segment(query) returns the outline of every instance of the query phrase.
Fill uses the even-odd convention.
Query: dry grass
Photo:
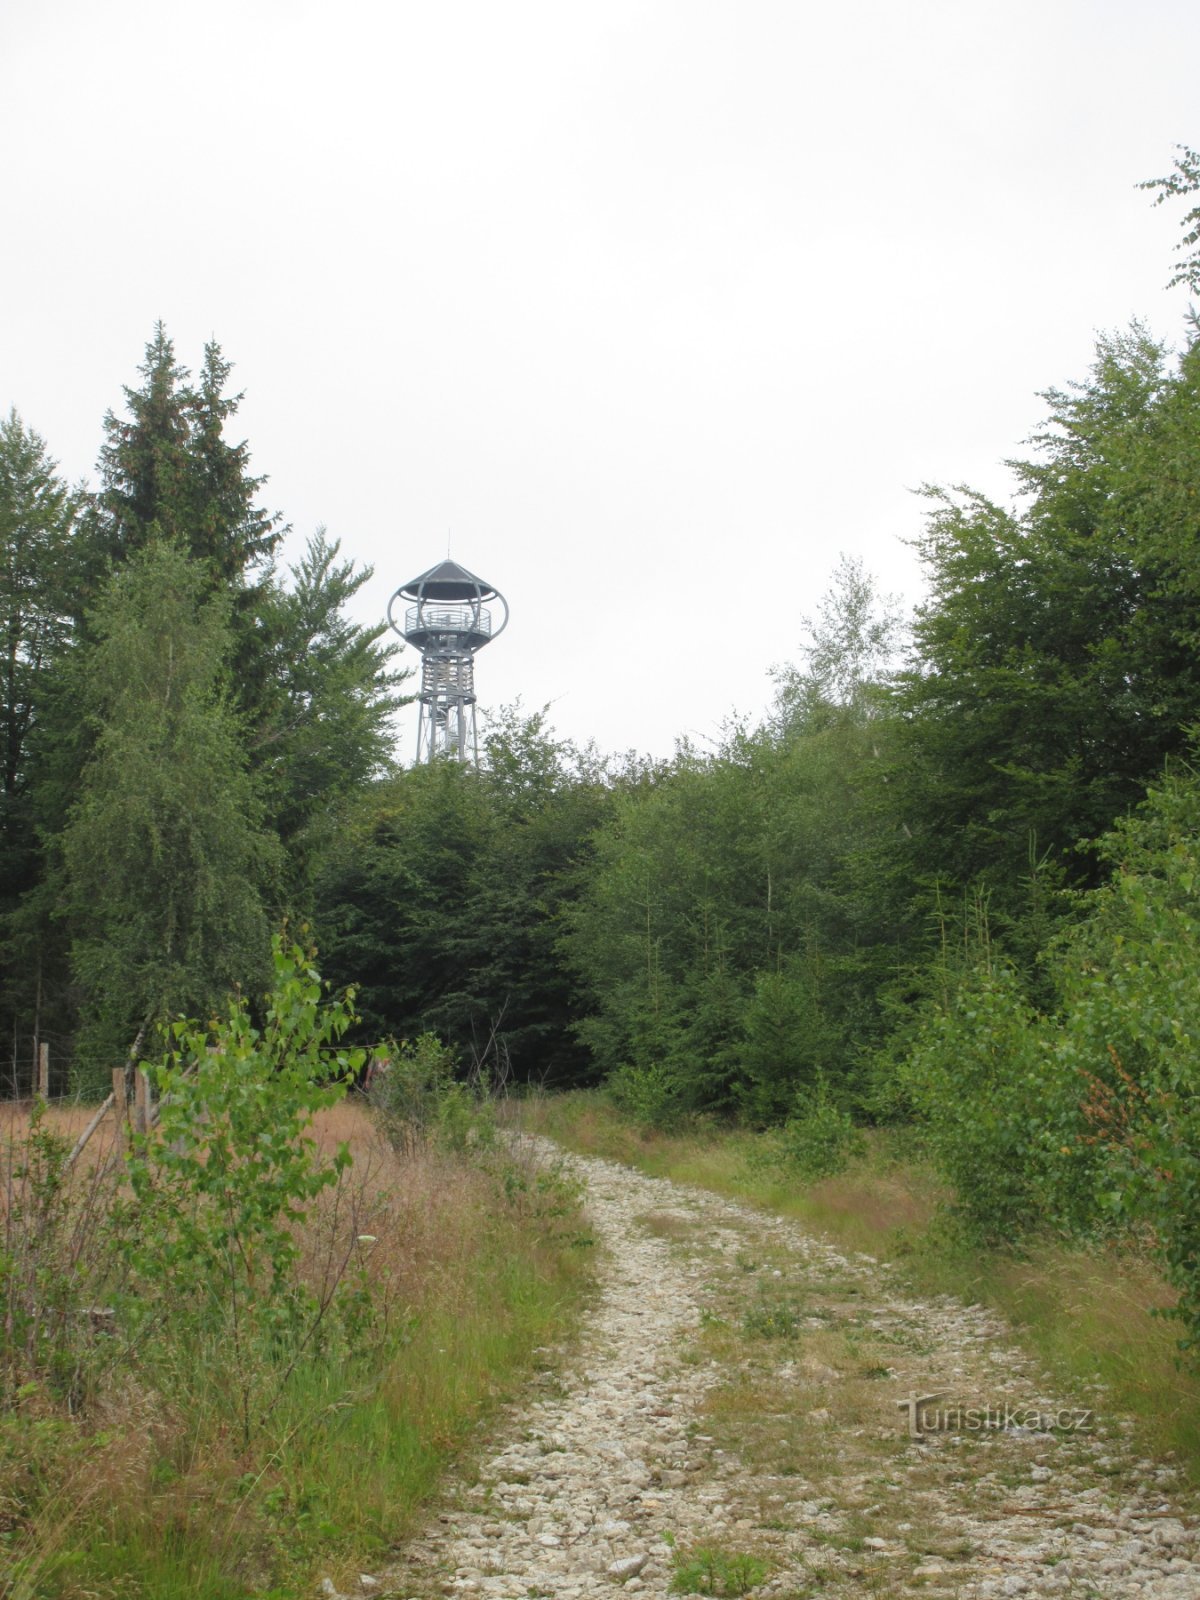
[[[47,1124],[59,1135],[73,1139],[80,1133],[90,1119],[96,1108],[73,1101],[53,1101],[48,1104],[46,1114]],[[31,1107],[29,1100],[0,1102],[0,1138],[7,1142],[13,1138],[21,1138],[29,1131]]]
[[[364,1101],[352,1098],[318,1114],[311,1132],[325,1158],[348,1145],[354,1164],[318,1198],[297,1234],[299,1275],[315,1295],[320,1314],[300,1360],[279,1374],[265,1373],[255,1395],[261,1421],[249,1445],[230,1424],[226,1351],[159,1329],[152,1344],[130,1352],[120,1330],[103,1324],[85,1386],[72,1397],[53,1374],[42,1384],[36,1363],[12,1369],[7,1410],[0,1406],[0,1580],[20,1570],[17,1593],[67,1600],[128,1594],[131,1582],[162,1600],[222,1600],[287,1580],[287,1592],[308,1592],[314,1559],[336,1574],[339,1549],[349,1566],[397,1536],[485,1409],[505,1393],[536,1347],[563,1336],[587,1277],[560,1215],[542,1214],[532,1175],[509,1174],[510,1194],[478,1163],[425,1147],[400,1159],[380,1133]],[[110,1116],[53,1202],[56,1233],[52,1271],[73,1290],[63,1298],[75,1320],[88,1262],[106,1260],[102,1223],[121,1182],[121,1167],[106,1160],[118,1131]],[[4,1106],[0,1137],[10,1173],[21,1172],[30,1108]],[[43,1252],[37,1271],[46,1271],[48,1235],[12,1183],[5,1218]],[[72,1142],[92,1114],[86,1108],[60,1103],[48,1108],[43,1127]],[[87,1240],[75,1240],[77,1217],[90,1217]]]

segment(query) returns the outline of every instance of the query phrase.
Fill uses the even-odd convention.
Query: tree
[[[317,925],[329,948],[327,966],[335,981],[357,980],[359,1009],[370,1036],[413,1037],[435,1031],[465,1059],[506,1057],[518,1077],[578,1081],[588,1065],[572,1030],[579,1006],[578,986],[559,949],[565,910],[577,893],[593,830],[610,797],[595,763],[552,735],[541,714],[523,719],[514,708],[494,721],[485,740],[486,765],[480,770],[449,760],[423,765],[380,781],[347,806],[338,837],[322,862],[317,881]]]
[[[110,411],[104,420],[105,440],[100,457],[101,486],[95,500],[91,529],[95,582],[101,581],[104,564],[125,560],[155,538],[173,539],[202,565],[211,586],[252,593],[252,574],[266,570],[284,531],[279,516],[268,514],[254,503],[265,478],[250,476],[247,444],[231,442],[224,436],[243,396],[224,393],[232,369],[215,342],[208,343],[198,384],[176,359],[174,346],[160,321],[146,349],[140,388],[125,388],[127,414],[123,419]]]
[[[627,1103],[648,1118],[685,1109],[736,1110],[759,1121],[787,1114],[799,1092],[826,1083],[840,1100],[860,1094],[863,1059],[881,1031],[878,996],[891,956],[890,902],[868,874],[883,859],[892,824],[878,797],[883,762],[893,735],[886,688],[900,620],[859,564],[845,559],[820,607],[803,664],[776,669],[777,703],[764,728],[733,726],[711,756],[682,746],[668,768],[619,782],[595,836],[578,894],[565,908],[563,947],[592,1003],[577,1025],[603,1071],[616,1074]]]
[[[102,582],[105,566],[129,558],[156,535],[188,541],[183,522],[187,500],[183,492],[184,462],[190,434],[188,415],[188,371],[177,362],[173,345],[160,322],[145,350],[145,360],[138,369],[144,380],[140,388],[124,388],[128,417],[120,418],[110,410],[104,418],[105,439],[98,459],[102,485],[95,498],[90,530],[97,566],[93,582]]]
[[[880,594],[872,576],[864,570],[861,559],[840,556],[830,590],[820,601],[817,619],[804,619],[810,642],[802,648],[803,666],[789,664],[772,669],[776,691],[773,722],[780,730],[799,723],[809,730],[834,720],[862,723],[872,720],[880,711],[889,679],[896,666],[904,632],[897,599]]]
[[[1161,204],[1170,198],[1200,193],[1200,153],[1180,143],[1173,172],[1164,177],[1145,181],[1139,187],[1157,192],[1154,204]],[[1178,267],[1168,283],[1168,288],[1184,284],[1195,292],[1200,292],[1200,249],[1195,249]],[[1185,232],[1183,240],[1175,247],[1181,252],[1192,246],[1200,245],[1200,204],[1188,211],[1183,221]]]
[[[46,678],[70,645],[71,631],[68,613],[70,542],[79,501],[57,474],[42,438],[24,426],[14,410],[0,425],[0,634],[4,640],[0,671],[0,898],[7,900],[27,886],[34,839],[29,800],[31,786],[30,751]]]
[[[313,857],[338,822],[342,800],[392,769],[392,715],[407,700],[397,692],[409,673],[393,666],[400,644],[382,641],[389,632],[384,622],[369,628],[350,621],[346,607],[374,571],[340,559],[340,544],[318,528],[286,585],[273,578],[261,597],[255,655],[241,666],[241,700],[248,721],[251,764],[260,778],[270,820],[293,858],[293,883],[304,882]]]
[[[1186,742],[1182,729],[1200,703],[1200,668],[1189,642],[1200,622],[1200,590],[1170,583],[1173,564],[1190,559],[1196,531],[1194,506],[1170,523],[1162,515],[1164,481],[1195,474],[1200,452],[1194,401],[1187,401],[1191,427],[1166,426],[1196,382],[1190,359],[1172,374],[1163,348],[1136,326],[1127,334],[1102,340],[1087,383],[1047,392],[1052,414],[1031,461],[1014,463],[1027,504],[1007,510],[968,490],[929,489],[933,507],[921,545],[931,592],[916,621],[914,660],[897,693],[905,737],[893,776],[907,833],[897,841],[915,879],[944,875],[962,886],[979,877],[1012,909],[1027,880],[1031,851],[1076,881],[1095,881],[1096,857],[1076,847],[1104,832]]]
[[[78,1071],[82,1086],[120,1059],[143,1022],[179,1013],[209,1015],[229,991],[265,973],[270,940],[265,902],[278,872],[278,845],[263,828],[261,804],[248,771],[226,676],[232,647],[227,596],[209,591],[208,574],[176,544],[156,541],[128,560],[110,579],[89,622],[94,640],[80,692],[97,738],[61,843],[61,913],[70,920],[73,971],[84,1000]]]
[[[271,824],[281,836],[292,859],[292,886],[299,891],[307,876],[308,861],[341,796],[389,767],[391,742],[390,715],[403,702],[395,692],[404,676],[389,665],[399,646],[381,644],[386,627],[364,628],[349,622],[344,610],[372,572],[339,559],[339,545],[319,529],[287,581],[272,564],[286,527],[257,503],[265,478],[251,474],[248,447],[227,437],[242,395],[227,393],[231,367],[214,341],[206,345],[198,380],[176,360],[173,344],[160,323],[145,351],[140,388],[126,388],[126,417],[106,416],[100,487],[88,522],[91,593],[104,574],[156,540],[174,541],[203,575],[203,592],[225,595],[229,609],[233,693]]]
[[[239,594],[240,610],[245,612],[261,590],[249,581],[252,574],[267,572],[286,529],[279,514],[269,514],[254,502],[266,479],[249,474],[249,448],[245,441],[234,443],[225,437],[227,426],[235,417],[243,394],[225,394],[232,367],[214,340],[206,344],[198,383],[187,392],[188,429],[187,466],[184,483],[186,498],[186,534],[191,555],[203,563],[215,583],[223,584]]]
[[[3,660],[0,666],[0,947],[4,977],[0,993],[0,1031],[13,1042],[14,1083],[23,1077],[20,1060],[27,1048],[35,1060],[46,1013],[63,1003],[61,943],[48,928],[45,904],[34,904],[41,875],[40,827],[46,822],[45,800],[50,772],[56,761],[53,734],[55,698],[72,642],[73,537],[80,500],[61,480],[41,438],[22,423],[14,410],[0,425],[0,634],[3,638]]]

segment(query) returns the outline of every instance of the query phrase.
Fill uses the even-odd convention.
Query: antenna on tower
[[[421,652],[422,666],[416,762],[431,761],[441,756],[478,763],[478,739],[473,672],[475,653],[506,627],[510,609],[501,593],[447,556],[446,560],[400,587],[390,599],[386,616],[390,627]],[[504,615],[495,629],[488,602],[499,601]],[[400,600],[409,601],[401,623],[396,606]]]

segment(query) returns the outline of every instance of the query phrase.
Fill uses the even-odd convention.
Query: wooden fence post
[[[126,1069],[123,1067],[112,1069],[112,1102],[114,1106],[118,1124],[124,1124],[128,1116],[127,1081]]]
[[[48,1100],[49,1096],[49,1044],[42,1041],[39,1045],[38,1074],[38,1094],[43,1101]]]
[[[134,1120],[135,1130],[144,1135],[150,1128],[150,1086],[148,1074],[140,1067],[135,1070],[135,1115]]]

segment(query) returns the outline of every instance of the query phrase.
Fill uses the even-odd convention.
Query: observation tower
[[[449,558],[400,587],[393,595],[386,611],[390,627],[421,652],[422,664],[416,761],[432,761],[441,756],[478,763],[474,655],[507,625],[510,609],[500,592]],[[498,601],[504,614],[495,628],[489,602]],[[399,602],[408,602],[400,618]]]

